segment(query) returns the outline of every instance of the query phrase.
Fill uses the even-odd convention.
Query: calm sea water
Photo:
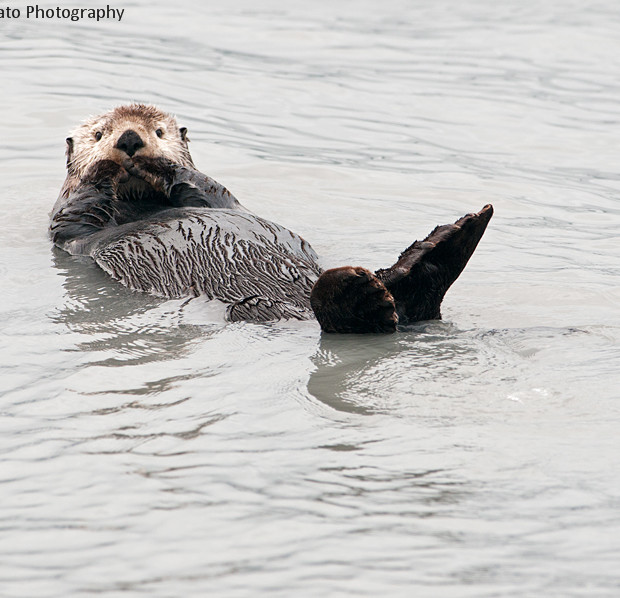
[[[128,2],[122,22],[0,20],[2,223],[0,234],[0,593],[1,597],[145,596],[288,597],[292,596],[595,597],[620,595],[620,173],[620,15],[614,2],[453,1],[317,2]],[[321,336],[316,323],[226,324],[205,301],[166,301],[128,292],[87,262],[51,250],[46,230],[49,212],[64,178],[64,137],[83,118],[131,100],[159,104],[189,128],[196,165],[231,189],[249,208],[302,234],[323,258],[323,265],[387,266],[414,239],[491,201],[497,213],[466,271],[445,297],[443,319],[391,336]]]

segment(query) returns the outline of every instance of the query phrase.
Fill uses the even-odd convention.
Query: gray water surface
[[[127,1],[122,22],[0,20],[2,215],[0,238],[0,593],[1,597],[133,596],[241,596],[608,597],[620,595],[620,199],[620,15],[614,2],[446,1],[289,2],[166,3]],[[294,230],[311,242],[326,267],[348,264],[377,268],[390,264],[411,241],[491,201],[497,212],[465,272],[448,292],[442,319],[390,336],[322,336],[315,322],[227,323],[205,300],[169,301],[129,292],[86,261],[52,250],[46,231],[49,213],[64,177],[64,137],[83,118],[132,100],[158,104],[188,128],[197,167],[227,186],[251,210]]]

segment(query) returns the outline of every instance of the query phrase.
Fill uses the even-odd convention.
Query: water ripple
[[[296,6],[265,0],[260,6],[241,0],[218,7],[181,0],[171,5],[128,0],[123,23],[4,22],[0,47],[4,76],[0,155],[4,165],[0,362],[0,482],[3,492],[0,581],[4,595],[53,597],[106,595],[329,596],[584,596],[615,596],[618,583],[618,369],[620,338],[618,163],[620,112],[618,13],[613,3],[415,2],[325,2]],[[227,324],[216,306],[200,301],[168,301],[128,292],[87,262],[49,249],[47,217],[64,175],[64,138],[81,118],[130,100],[158,103],[189,127],[196,164],[229,187],[252,209],[303,233],[329,266],[347,263],[379,268],[432,228],[493,201],[497,212],[473,259],[444,300],[444,321],[418,324],[386,337],[321,336],[315,323]]]

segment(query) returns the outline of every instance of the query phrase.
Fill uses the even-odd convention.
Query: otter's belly
[[[320,272],[315,252],[303,238],[284,227],[250,214],[234,210],[185,208],[166,210],[144,220],[103,231],[90,237],[88,252],[106,272],[129,288],[167,297],[195,296],[199,294],[231,304],[247,306],[253,302],[264,316],[246,319],[305,318],[311,314],[309,299],[311,289]]]

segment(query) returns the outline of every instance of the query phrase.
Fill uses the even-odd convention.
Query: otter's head
[[[77,185],[90,165],[101,160],[111,160],[121,165],[129,158],[140,155],[150,157],[163,157],[183,166],[194,167],[188,147],[187,129],[183,127],[179,128],[175,118],[153,106],[137,104],[118,107],[102,115],[91,118],[78,127],[66,141],[67,177],[63,190],[63,194],[68,192]]]

